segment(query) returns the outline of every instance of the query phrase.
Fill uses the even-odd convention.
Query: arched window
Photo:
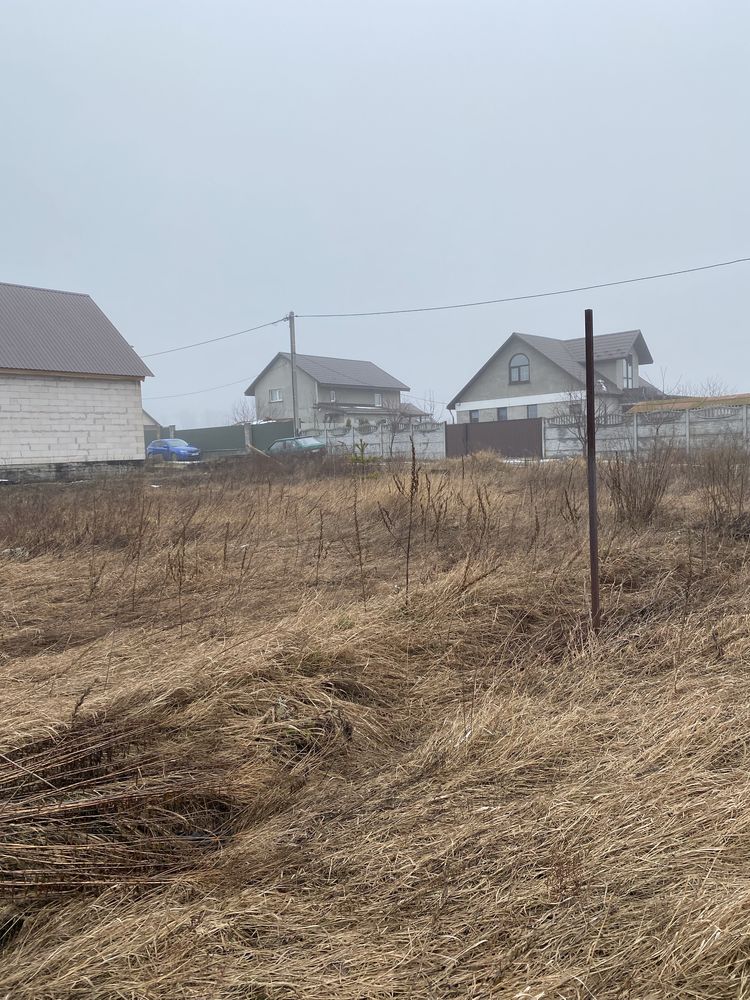
[[[529,360],[527,356],[523,354],[517,354],[512,357],[510,361],[510,383],[524,383],[530,381],[530,369]]]

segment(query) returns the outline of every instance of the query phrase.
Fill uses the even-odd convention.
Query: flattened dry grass
[[[747,538],[718,530],[687,481],[672,486],[657,524],[629,528],[604,504],[602,524],[604,627],[594,638],[587,626],[583,483],[577,466],[508,467],[482,456],[413,477],[407,468],[360,480],[256,481],[239,471],[151,489],[151,481],[4,493],[0,545],[29,551],[2,561],[0,781],[0,996],[19,998],[206,998],[267,1000],[397,998],[749,998],[750,635]]]

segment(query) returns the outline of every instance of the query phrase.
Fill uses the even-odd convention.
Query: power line
[[[530,300],[618,286],[705,271],[750,262],[750,256],[704,265],[606,282],[536,293],[485,300],[424,307],[341,313],[297,314],[297,318],[351,318],[442,311]],[[233,333],[191,344],[173,348],[142,356],[149,358],[197,347],[249,333],[289,321],[287,315],[275,320]],[[187,392],[157,397],[148,397],[143,400],[149,402],[195,395],[218,390],[251,381],[250,377],[225,384]]]
[[[229,339],[276,325],[287,321],[287,317],[285,316],[276,320],[268,322],[252,327],[221,336],[190,344],[180,346],[148,354],[142,355],[143,359],[165,355]]]
[[[161,400],[177,398],[205,393],[241,384],[246,384],[252,382],[252,375],[240,380],[220,385],[187,392],[162,396],[156,397],[144,397],[144,402],[151,402]]]
[[[750,256],[699,266],[623,279],[543,292],[477,301],[421,307],[355,312],[307,314],[297,314],[297,318],[303,319],[314,318],[353,318],[430,312],[451,310],[514,302],[569,294],[688,274],[750,262]]]

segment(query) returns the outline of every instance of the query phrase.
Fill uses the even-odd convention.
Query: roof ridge
[[[57,294],[91,298],[89,293],[78,292],[41,286],[29,285],[12,282],[0,281],[0,285],[7,287],[22,288],[22,289],[43,291]]]
[[[638,334],[643,332],[636,328],[631,328],[633,329],[610,331],[603,333],[594,334],[594,340],[598,337],[602,337],[621,336],[627,334]],[[566,338],[560,341],[562,343],[570,343],[586,339],[582,336],[578,336],[580,337]]]
[[[347,358],[335,356],[306,354],[301,352],[296,352],[296,357],[306,357],[318,360],[339,361],[344,361],[362,364],[371,364],[377,367],[382,367],[369,359],[363,359]],[[290,352],[288,351],[278,352],[285,356],[290,357]],[[380,369],[384,371],[385,369]]]

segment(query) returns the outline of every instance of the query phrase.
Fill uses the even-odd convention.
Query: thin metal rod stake
[[[599,566],[596,454],[595,384],[593,329],[593,310],[587,308],[585,315],[586,406],[586,449],[587,459],[590,557],[591,586],[591,606],[592,624],[594,631],[598,631],[601,622]]]

